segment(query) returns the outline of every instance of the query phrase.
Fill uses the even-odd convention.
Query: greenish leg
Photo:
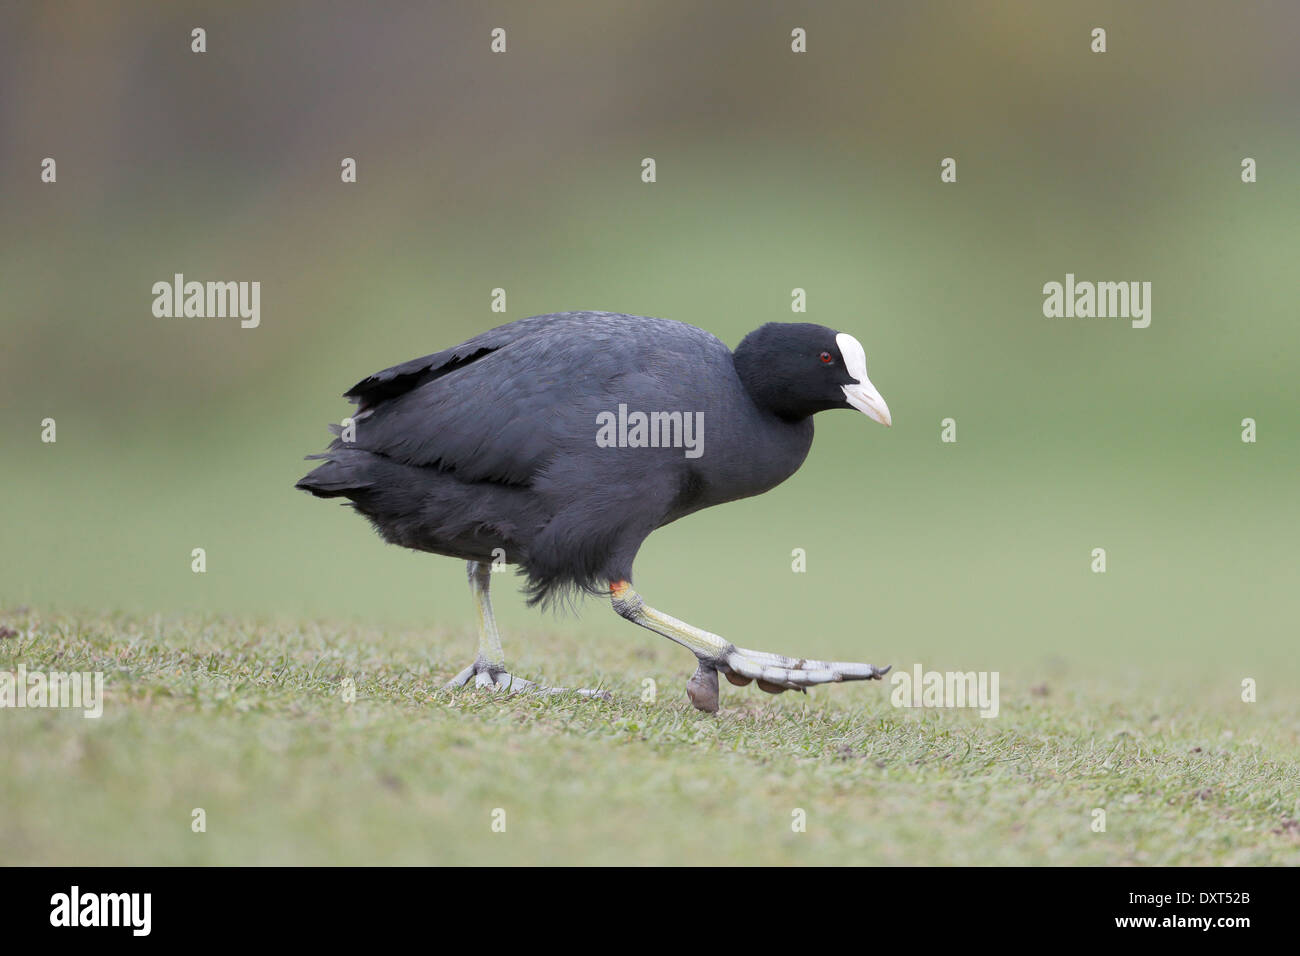
[[[495,619],[489,593],[491,578],[491,566],[485,563],[470,561],[468,565],[468,575],[470,587],[475,600],[479,635],[478,658],[498,670],[505,671],[505,662],[500,635]]]
[[[856,680],[880,679],[890,668],[877,668],[869,664],[812,660],[738,648],[720,636],[696,627],[646,605],[641,597],[626,581],[610,583],[612,605],[619,615],[690,649],[699,661],[696,672],[687,685],[687,694],[698,709],[715,713],[719,705],[717,672],[721,672],[734,684],[742,686],[756,680],[760,688],[773,694],[787,690],[801,690],[820,684]]]

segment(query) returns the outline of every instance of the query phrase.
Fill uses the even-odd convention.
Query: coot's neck
[[[771,376],[770,362],[765,361],[762,349],[755,345],[752,335],[742,340],[733,352],[733,362],[739,378],[749,395],[758,407],[789,423],[796,423],[808,418],[824,406],[820,404],[811,404],[795,396],[790,389]]]

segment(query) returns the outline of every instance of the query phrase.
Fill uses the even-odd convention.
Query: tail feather
[[[370,453],[358,450],[338,449],[324,454],[308,456],[308,460],[317,459],[326,459],[324,463],[299,480],[295,486],[321,498],[343,497],[372,487],[373,482],[367,474],[371,457]]]

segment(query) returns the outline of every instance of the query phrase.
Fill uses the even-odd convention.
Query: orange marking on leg
[[[630,588],[630,584],[626,581],[619,580],[610,583],[610,591],[614,599],[621,599]]]

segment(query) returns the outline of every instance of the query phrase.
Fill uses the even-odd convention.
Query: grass
[[[0,858],[11,864],[1300,864],[1300,720],[1294,699],[1244,704],[1209,681],[1201,688],[1135,670],[1117,675],[1002,673],[1001,715],[892,708],[888,683],[841,686],[777,698],[724,684],[723,712],[714,717],[696,713],[681,694],[693,662],[683,651],[629,627],[603,641],[575,640],[559,628],[506,635],[512,664],[529,676],[607,686],[613,702],[442,692],[439,686],[472,654],[469,630],[380,632],[350,625],[188,617],[60,616],[19,609],[0,616],[0,669],[103,671],[107,698],[99,721],[57,709],[0,712]],[[1093,808],[1106,809],[1106,832],[1091,830]],[[658,700],[642,702],[644,679],[658,681]],[[195,807],[206,813],[206,833],[190,828]],[[794,810],[806,811],[806,833],[791,830]],[[505,833],[491,829],[496,809],[505,810]],[[345,701],[346,678],[355,681],[356,701]]]

